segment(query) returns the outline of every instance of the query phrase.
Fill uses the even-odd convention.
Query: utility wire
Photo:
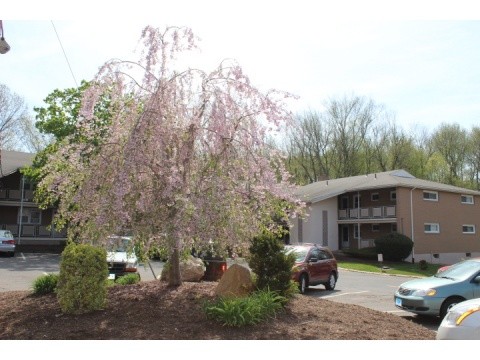
[[[65,58],[69,68],[72,76],[76,85],[77,88],[78,86],[78,84],[71,67],[67,56],[61,41],[54,24],[53,21],[51,21],[53,28],[56,34],[58,40],[63,52]]]

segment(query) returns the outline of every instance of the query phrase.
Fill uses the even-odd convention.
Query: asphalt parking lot
[[[37,277],[47,273],[59,273],[60,254],[36,253],[16,253],[15,257],[10,257],[0,253],[0,292],[11,291],[31,290],[33,282]],[[147,264],[140,264],[138,271],[139,271],[142,280],[146,281],[153,280],[160,275],[163,267],[163,263],[158,261],[152,261]]]

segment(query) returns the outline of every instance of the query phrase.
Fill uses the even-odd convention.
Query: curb
[[[412,275],[394,274],[380,273],[364,271],[351,269],[341,268],[343,267],[339,267],[337,268],[346,271],[348,271],[362,273],[375,275],[390,276],[402,277],[411,278],[424,278],[428,276],[418,276]]]

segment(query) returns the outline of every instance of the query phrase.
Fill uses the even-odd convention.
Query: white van
[[[109,279],[114,280],[121,276],[131,273],[136,274],[140,279],[140,275],[138,271],[138,260],[134,252],[132,238],[127,236],[110,236],[108,239],[107,258],[109,273]]]
[[[15,252],[15,241],[13,235],[10,230],[0,230],[0,252],[4,252],[8,254],[12,257],[14,256]]]

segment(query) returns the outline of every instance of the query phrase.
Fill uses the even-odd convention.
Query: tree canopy
[[[302,204],[296,200],[280,152],[268,145],[267,139],[270,129],[278,129],[293,118],[285,103],[288,93],[274,90],[263,92],[254,86],[235,61],[223,61],[211,72],[179,67],[178,56],[197,47],[196,39],[191,29],[170,27],[163,31],[147,26],[142,33],[143,51],[139,62],[109,61],[104,65],[83,95],[77,123],[85,142],[72,141],[72,133],[60,140],[58,149],[44,166],[44,176],[39,186],[60,200],[57,221],[68,223],[70,237],[79,241],[101,243],[112,233],[130,231],[144,247],[162,244],[169,249],[172,269],[169,280],[171,285],[180,285],[179,262],[180,253],[214,243],[219,249],[237,251],[246,250],[250,239],[264,229],[273,230],[281,224],[271,219],[278,216],[279,201],[287,202],[293,214]],[[93,141],[99,133],[93,125],[101,120],[96,109],[107,91],[109,95],[109,119],[101,144]]]
[[[52,138],[52,141],[43,149],[37,152],[35,157],[31,165],[22,169],[22,173],[29,178],[35,183],[40,183],[50,169],[45,166],[49,160],[49,156],[57,152],[63,141],[80,146],[85,143],[93,145],[92,149],[96,148],[104,141],[110,116],[109,109],[109,102],[108,93],[104,94],[95,109],[97,116],[96,121],[90,122],[86,128],[80,125],[81,118],[79,114],[81,107],[82,98],[85,91],[91,84],[83,80],[78,88],[68,88],[63,90],[57,89],[47,96],[45,100],[46,107],[35,107],[34,109],[37,114],[35,126],[41,133]],[[40,185],[35,192],[35,199],[41,208],[46,208],[50,206],[56,206],[59,200],[58,196]],[[84,152],[82,157],[83,161],[87,161],[88,157]],[[88,135],[84,134],[88,129]]]

